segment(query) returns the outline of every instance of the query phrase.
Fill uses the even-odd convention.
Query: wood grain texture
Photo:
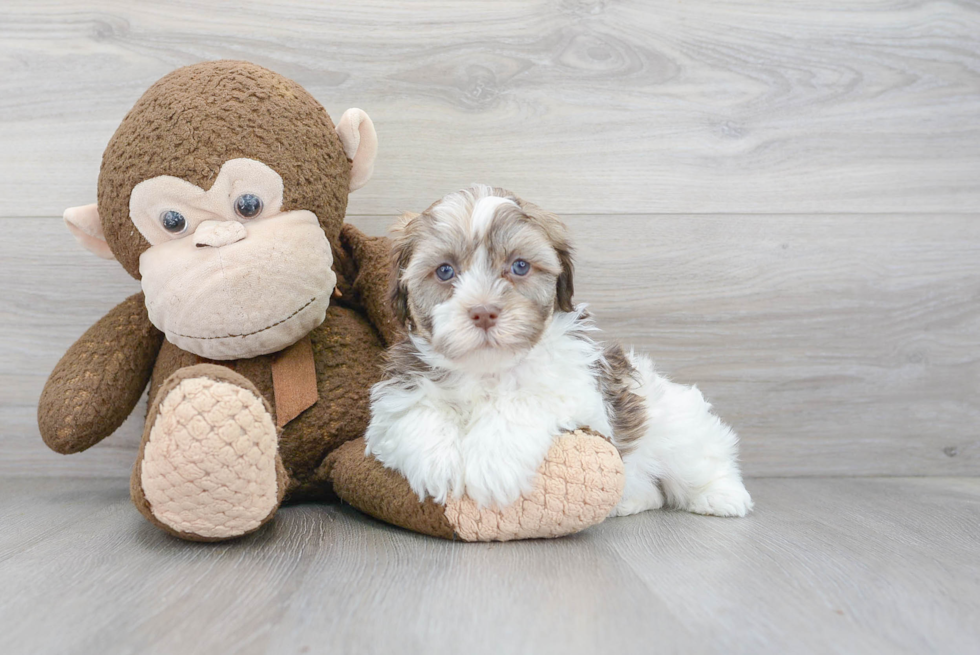
[[[0,451],[0,651],[16,653],[474,653],[976,653],[980,645],[980,477],[870,478],[812,476],[979,476],[980,457],[980,5],[972,1],[879,0],[869,3],[625,0],[432,0],[140,1],[3,0],[0,8]],[[579,247],[577,300],[590,303],[607,335],[649,353],[678,382],[697,383],[742,437],[742,458],[758,511],[742,521],[660,512],[613,520],[570,539],[500,545],[450,543],[407,533],[337,505],[287,507],[262,531],[235,543],[182,544],[144,522],[129,501],[126,479],[138,446],[145,401],[116,434],[86,453],[65,457],[46,450],[36,429],[36,403],[46,376],[74,338],[139,286],[119,267],[83,253],[56,217],[65,207],[94,201],[101,151],[126,112],[149,85],[178,66],[216,58],[246,58],[279,71],[307,87],[336,119],[347,107],[362,107],[373,117],[382,143],[374,180],[350,199],[351,222],[376,235],[402,210],[419,210],[444,193],[477,180],[502,185],[566,217]]]
[[[399,0],[246,2],[109,0],[86,2],[5,0],[0,13],[0,216],[52,216],[69,206],[93,201],[102,149],[126,112],[149,85],[175,67],[214,58],[247,58],[300,81],[337,117],[349,106],[363,107],[374,119],[382,142],[375,180],[352,198],[351,214],[393,214],[475,181],[498,183],[561,213],[975,212],[980,205],[980,11],[977,3],[882,0],[873,3],[660,1],[498,0],[482,3],[434,0],[405,4]]]
[[[0,479],[0,620],[5,652],[18,653],[428,653],[785,653],[973,653],[980,642],[980,480],[974,478],[749,480],[758,510],[745,519],[719,519],[664,511],[611,520],[580,534],[559,540],[486,544],[455,543],[417,535],[375,522],[347,507],[314,505],[284,508],[270,525],[240,541],[215,545],[180,542],[150,525],[131,507],[123,480]]]
[[[607,336],[651,354],[661,370],[679,382],[696,383],[741,436],[744,468],[752,476],[821,475],[979,475],[980,463],[980,220],[963,216],[596,216],[566,218],[579,250],[575,300],[589,303]],[[139,288],[118,266],[82,252],[58,219],[0,219],[6,238],[0,244],[5,283],[0,324],[0,406],[3,452],[0,474],[127,475],[136,454],[144,406],[114,436],[88,452],[67,457],[55,455],[42,445],[35,423],[36,402],[47,375],[70,344],[108,309]],[[370,234],[384,233],[389,217],[358,218],[352,222]]]

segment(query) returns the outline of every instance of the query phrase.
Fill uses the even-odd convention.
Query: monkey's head
[[[100,173],[97,204],[66,210],[64,219],[77,239],[98,255],[119,261],[128,272],[141,281],[150,320],[172,343],[195,354],[215,360],[245,358],[275,352],[293,344],[323,321],[335,286],[332,250],[337,248],[349,192],[362,186],[371,176],[378,141],[370,118],[358,108],[346,111],[336,128],[323,107],[298,84],[262,67],[239,61],[217,61],[188,66],[172,72],[149,88],[122,122],[106,148]]]

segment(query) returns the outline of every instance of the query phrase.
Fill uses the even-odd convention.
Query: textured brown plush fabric
[[[383,348],[377,333],[367,319],[356,310],[331,304],[324,322],[310,334],[317,374],[317,383],[320,400],[284,427],[280,439],[280,455],[290,477],[287,500],[331,498],[333,493],[313,478],[316,470],[329,452],[345,442],[363,435],[369,420],[369,388],[382,377]],[[248,359],[221,363],[249,380],[270,403],[274,403],[272,361],[275,354]],[[151,379],[150,398],[158,398],[164,381],[181,368],[199,363],[196,356],[164,341]]]
[[[385,468],[373,458],[365,456],[365,445],[363,437],[345,444],[333,452],[326,460],[327,474],[332,480],[335,492],[344,500],[361,511],[386,522],[417,532],[449,539],[454,537],[454,530],[446,518],[444,508],[429,499],[420,503],[406,480],[393,470]]]
[[[38,404],[38,424],[42,438],[51,449],[63,454],[83,451],[114,432],[124,421],[136,406],[150,376],[164,336],[149,323],[142,293],[138,293],[119,304],[81,336],[65,354],[49,377]]]
[[[124,119],[105,150],[99,181],[99,211],[108,246],[128,272],[138,278],[139,255],[149,247],[128,216],[131,188],[149,178],[169,174],[209,190],[221,166],[230,159],[250,158],[268,165],[284,179],[283,211],[308,210],[316,214],[332,246],[341,297],[331,304],[324,322],[310,333],[318,401],[284,426],[278,439],[284,493],[295,499],[333,499],[330,483],[316,474],[327,454],[341,444],[362,435],[369,419],[369,389],[381,376],[384,341],[372,321],[382,320],[381,331],[390,332],[390,321],[384,317],[385,290],[363,282],[387,276],[386,241],[367,238],[351,227],[343,244],[340,238],[350,184],[351,164],[324,108],[296,83],[261,67],[240,60],[201,63],[177,70],[152,85]],[[141,293],[124,302],[96,324],[66,353],[50,378],[39,402],[38,419],[44,440],[59,453],[84,451],[115,430],[132,410],[149,380],[151,413],[169,378],[201,363],[200,358],[176,347],[149,323]],[[272,355],[221,363],[220,371],[229,371],[251,384],[271,408],[274,404]],[[145,497],[137,490],[134,501],[145,504]],[[362,263],[357,258],[361,252],[371,256]]]
[[[160,386],[159,392],[149,406],[146,423],[138,456],[130,480],[131,497],[139,512],[154,525],[171,534],[185,540],[205,542],[211,542],[224,540],[175,530],[161,521],[154,515],[151,505],[147,500],[141,485],[142,464],[145,451],[154,422],[159,413],[160,403],[168,394],[184,380],[199,377],[205,377],[213,380],[227,382],[243,387],[261,398],[257,389],[246,379],[223,366],[207,364],[200,364],[178,370]],[[276,460],[279,503],[283,500],[287,485],[288,475],[279,457]],[[268,522],[275,514],[274,509],[262,523]],[[271,407],[267,400],[263,399],[267,411],[271,412]]]
[[[356,300],[365,311],[382,338],[385,344],[389,346],[404,338],[404,331],[394,314],[389,298],[391,262],[391,241],[382,237],[367,237],[349,223],[342,227],[340,238],[345,253],[346,271],[347,277],[353,281],[352,288]]]
[[[138,278],[138,256],[150,246],[133,227],[129,217],[130,194],[135,184],[160,175],[180,177],[208,191],[223,163],[233,158],[247,158],[261,161],[277,172],[285,181],[283,211],[306,209],[316,214],[335,249],[346,210],[351,168],[333,124],[325,109],[300,85],[265,68],[243,61],[217,61],[191,65],[171,72],[149,88],[125,117],[104,152],[99,180],[98,206],[106,239],[117,259],[131,275]]]

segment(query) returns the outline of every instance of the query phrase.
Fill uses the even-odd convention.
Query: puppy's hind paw
[[[660,509],[664,504],[665,500],[662,493],[655,483],[651,484],[646,489],[634,490],[630,489],[630,485],[628,481],[623,497],[610,514],[610,516],[628,516],[650,510]]]
[[[744,517],[753,507],[752,499],[740,480],[724,479],[713,483],[691,499],[685,509],[690,512],[699,514],[726,517]]]

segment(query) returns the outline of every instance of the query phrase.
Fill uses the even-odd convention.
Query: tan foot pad
[[[181,535],[218,539],[238,536],[257,529],[279,505],[276,459],[278,446],[276,427],[262,400],[249,390],[229,382],[202,377],[179,380],[160,403],[145,445],[141,464],[140,485],[153,517]]]
[[[466,497],[437,506],[430,498],[420,503],[403,476],[364,454],[365,446],[362,438],[343,445],[329,456],[326,463],[336,492],[342,499],[362,511],[387,522],[430,535],[467,541],[505,541],[519,539],[558,537],[578,532],[605,519],[620,500],[625,482],[624,466],[616,448],[598,434],[583,430],[558,436],[539,470],[532,491],[505,509],[479,509],[474,501]]]

